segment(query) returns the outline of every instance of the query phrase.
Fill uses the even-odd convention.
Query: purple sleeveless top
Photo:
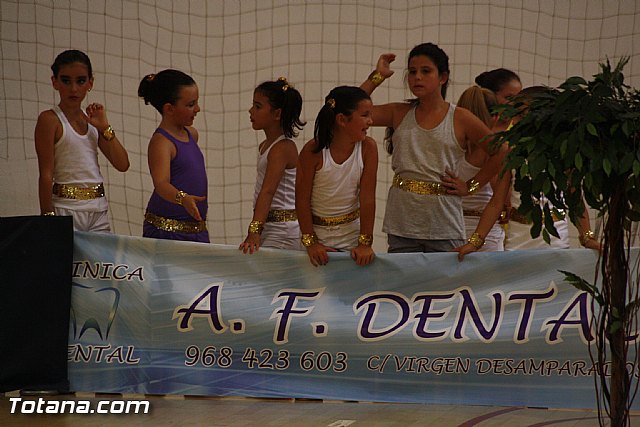
[[[204,157],[198,145],[189,131],[185,128],[189,138],[188,142],[178,140],[162,128],[157,128],[155,132],[160,133],[173,143],[176,149],[176,155],[170,165],[170,182],[174,187],[191,195],[202,196],[207,196],[208,186]],[[154,189],[147,206],[147,211],[162,217],[184,221],[195,221],[182,206],[169,202],[158,195]],[[183,233],[165,232],[155,229],[168,237],[153,236],[143,233],[149,237],[171,238],[172,235],[177,240],[192,240],[201,241],[196,236],[203,233],[207,233],[208,242],[208,232],[191,234],[192,239],[184,239],[190,235]],[[203,220],[206,220],[208,207],[207,200],[196,203]],[[156,228],[145,222],[145,229],[149,227]]]

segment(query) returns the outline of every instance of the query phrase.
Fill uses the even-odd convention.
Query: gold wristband
[[[468,243],[475,247],[477,249],[479,249],[484,245],[485,241],[478,233],[473,233],[469,239],[468,238]]]
[[[264,222],[256,220],[252,220],[249,225],[248,230],[249,233],[254,234],[261,234],[263,230],[264,226]]]
[[[188,195],[186,192],[179,190],[176,195],[175,198],[175,200],[177,204],[182,206],[183,204],[183,199]]]
[[[110,141],[114,139],[115,137],[115,132],[110,124],[101,134],[106,141]]]
[[[582,246],[585,246],[588,240],[596,239],[595,238],[595,233],[591,230],[587,230],[579,236],[579,241]]]
[[[380,85],[385,79],[385,77],[381,75],[381,73],[377,71],[373,71],[368,77],[368,81],[369,79],[376,87]]]
[[[56,216],[55,212],[53,211],[49,211],[42,213],[42,216]]]
[[[472,194],[476,192],[479,189],[480,185],[478,181],[474,178],[472,178],[466,182],[468,194]]]
[[[301,243],[302,243],[304,247],[309,247],[313,245],[319,241],[315,232],[314,232],[310,234],[302,234],[301,239]]]
[[[373,241],[373,235],[367,234],[360,234],[358,238],[358,243],[361,245],[367,246],[371,246]]]

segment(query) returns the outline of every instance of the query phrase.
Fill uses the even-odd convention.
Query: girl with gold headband
[[[352,259],[360,266],[369,264],[374,257],[372,246],[375,215],[375,193],[378,155],[375,141],[366,135],[371,122],[371,100],[368,94],[358,87],[342,86],[333,89],[328,95],[316,118],[314,133],[314,138],[305,145],[300,153],[296,185],[296,207],[302,236],[301,240],[307,251],[311,263],[315,266],[328,264],[328,252],[350,251]]]

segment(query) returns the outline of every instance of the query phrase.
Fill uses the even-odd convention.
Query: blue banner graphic
[[[454,253],[414,254],[379,254],[371,265],[359,268],[346,253],[331,254],[328,266],[315,268],[309,263],[306,253],[263,248],[256,255],[245,255],[234,247],[77,232],[75,238],[71,324],[68,358],[72,390],[129,393],[309,398],[368,401],[595,408],[594,366],[589,356],[591,300],[586,294],[565,283],[559,270],[571,271],[592,282],[597,256],[590,250],[551,250],[472,254],[459,263]]]

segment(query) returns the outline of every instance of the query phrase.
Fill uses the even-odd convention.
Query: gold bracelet
[[[105,140],[109,142],[115,138],[115,132],[110,124],[104,131],[102,131],[102,135]]]
[[[377,71],[373,71],[368,77],[368,81],[369,79],[376,87],[380,85],[385,79],[385,77],[381,75],[381,73]]]
[[[42,213],[42,216],[56,216],[55,212],[53,211],[49,211]]]
[[[475,247],[477,249],[479,249],[484,245],[485,241],[478,233],[473,233],[469,239],[468,238],[468,243]]]
[[[369,234],[360,234],[358,238],[358,243],[361,245],[367,246],[371,246],[373,241],[373,235]]]
[[[579,241],[582,246],[585,246],[588,240],[596,239],[595,238],[595,233],[591,230],[587,230],[579,236]]]
[[[472,178],[466,182],[467,188],[468,193],[469,195],[474,193],[479,189],[480,185],[478,181],[474,178]]]
[[[309,247],[313,245],[319,241],[315,232],[314,232],[310,234],[302,234],[301,239],[301,241],[304,247]]]
[[[179,190],[176,195],[175,198],[175,200],[177,204],[182,206],[183,204],[183,199],[188,195],[186,192]]]
[[[252,220],[249,225],[248,230],[249,234],[261,234],[263,230],[264,226],[264,222],[256,220]]]

